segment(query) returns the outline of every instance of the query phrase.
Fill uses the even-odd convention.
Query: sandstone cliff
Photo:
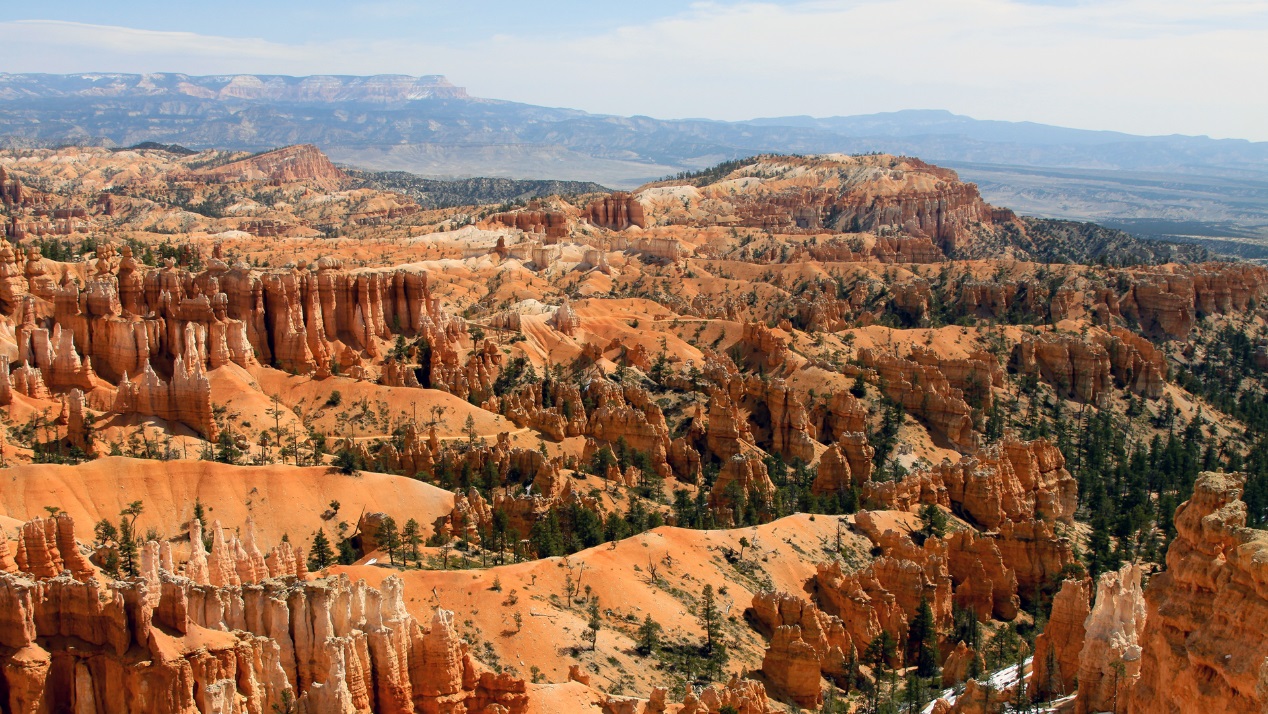
[[[1246,506],[1240,499],[1243,480],[1239,475],[1207,472],[1199,476],[1192,498],[1177,509],[1175,520],[1177,534],[1167,552],[1167,570],[1152,577],[1144,594],[1144,628],[1140,636],[1139,680],[1131,694],[1131,712],[1172,714],[1183,712],[1262,712],[1268,701],[1268,596],[1265,592],[1264,563],[1268,555],[1268,533],[1245,528]]]

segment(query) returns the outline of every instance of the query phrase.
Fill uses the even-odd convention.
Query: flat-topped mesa
[[[428,628],[421,627],[404,608],[402,581],[391,575],[376,589],[342,577],[310,582],[268,580],[256,585],[222,588],[198,585],[160,570],[157,581],[79,582],[63,577],[37,581],[0,573],[0,601],[13,604],[0,611],[0,639],[11,653],[3,657],[6,675],[23,674],[19,683],[10,678],[10,703],[16,711],[69,710],[97,712],[241,711],[261,714],[283,710],[289,700],[299,712],[328,712],[503,711],[518,714],[528,706],[524,681],[482,670],[454,629],[452,615],[439,609]],[[69,682],[50,664],[54,661],[74,666],[75,677]],[[205,708],[216,701],[234,702],[230,710]],[[149,663],[144,667],[134,666],[138,655]]]
[[[761,156],[723,168],[723,172],[651,184],[636,195],[645,206],[649,225],[720,225],[763,229],[778,233],[868,232],[883,235],[896,232],[929,240],[944,254],[981,252],[976,245],[979,234],[992,235],[994,223],[1014,221],[1008,212],[997,211],[983,201],[975,185],[961,182],[953,170],[939,168],[912,158],[888,156],[847,156],[837,154],[809,157]]]
[[[1268,569],[1268,532],[1246,528],[1247,506],[1241,499],[1244,483],[1243,475],[1207,472],[1198,476],[1192,497],[1177,509],[1175,519],[1176,536],[1167,551],[1167,570],[1152,576],[1144,595],[1144,629],[1139,640],[1142,656],[1139,668],[1140,677],[1131,694],[1131,711],[1170,714],[1185,712],[1225,712],[1247,714],[1262,712],[1268,703],[1268,671],[1263,664],[1268,655]]]
[[[270,181],[278,184],[300,182],[316,185],[335,187],[346,177],[317,147],[309,144],[286,147],[220,166],[195,172],[196,176],[205,180],[227,183],[249,181]]]

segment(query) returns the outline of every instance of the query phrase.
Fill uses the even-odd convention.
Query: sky
[[[1078,128],[1268,140],[1268,0],[849,0],[580,2],[572,0],[343,0],[214,0],[130,0],[124,3],[61,0],[47,3],[7,3],[0,10],[0,72],[182,72],[190,74],[442,74],[476,96],[622,115],[736,120],[785,115],[833,116],[913,109],[944,109],[982,119],[1032,121]]]

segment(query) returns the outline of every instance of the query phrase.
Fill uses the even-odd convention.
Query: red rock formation
[[[1039,697],[1045,700],[1058,698],[1075,690],[1079,665],[1079,657],[1084,645],[1086,620],[1091,611],[1090,604],[1090,594],[1091,584],[1089,580],[1066,580],[1053,600],[1049,619],[1042,633],[1035,640],[1034,668],[1031,683],[1031,690]]]
[[[588,416],[589,433],[596,439],[614,443],[622,439],[632,449],[643,452],[653,457],[653,463],[662,477],[671,476],[672,472],[665,460],[670,442],[669,429],[661,409],[646,390],[635,386],[621,386],[602,380],[594,380],[586,387],[586,395],[595,406]],[[658,463],[655,456],[659,451],[661,457]]]
[[[563,301],[550,318],[549,323],[552,328],[565,335],[573,336],[580,327],[580,319],[572,308],[566,296]]]
[[[954,387],[938,367],[884,354],[872,349],[859,349],[859,358],[863,365],[875,372],[876,383],[888,398],[902,405],[904,409],[926,422],[937,432],[958,448],[971,451],[975,449],[977,436],[973,430],[972,410],[965,400],[964,392]]]
[[[814,647],[802,639],[802,629],[796,625],[780,625],[775,628],[763,659],[762,672],[779,691],[784,693],[799,707],[817,708],[822,702],[820,683],[820,661]]]
[[[820,676],[844,676],[847,657],[856,653],[840,619],[825,614],[812,603],[790,594],[781,592],[765,592],[754,595],[750,612],[753,620],[770,639],[762,667],[763,674],[781,692],[786,694],[801,706],[814,707],[821,703]]]
[[[1262,267],[1235,263],[1213,263],[1204,265],[1172,266],[1133,271],[1129,274],[1130,286],[1126,293],[1116,299],[1115,306],[1122,315],[1134,318],[1146,333],[1174,338],[1182,338],[1188,335],[1198,316],[1245,311],[1253,300],[1261,303],[1268,291],[1268,274]]]
[[[56,390],[76,388],[89,392],[101,384],[92,368],[91,358],[81,358],[75,347],[74,334],[69,330],[63,330],[60,324],[54,326],[51,337],[48,329],[34,328],[33,319],[35,310],[33,306],[24,310],[24,321],[17,329],[19,361],[40,369],[43,374],[45,384]]]
[[[741,414],[729,391],[721,388],[711,388],[705,440],[710,452],[719,458],[725,460],[742,452],[746,445],[752,445],[754,440],[748,426],[747,420]],[[693,424],[693,428],[700,422],[698,418]]]
[[[395,577],[386,578],[380,591],[343,578],[305,583],[271,580],[251,588],[214,589],[164,573],[156,607],[148,582],[81,583],[65,578],[34,581],[0,574],[0,601],[12,605],[0,611],[0,636],[15,653],[2,657],[10,692],[31,711],[214,711],[226,701],[250,713],[281,710],[284,698],[294,701],[299,711],[344,712],[481,711],[496,706],[514,714],[524,711],[528,699],[524,682],[481,670],[454,631],[451,614],[438,610],[429,630],[422,629],[404,609],[402,583]],[[143,655],[148,664],[137,668],[130,652]],[[50,657],[59,667],[46,667]]]
[[[745,389],[749,403],[753,404],[754,419],[770,434],[770,446],[768,451],[779,454],[790,461],[797,459],[807,463],[814,461],[816,433],[801,397],[781,379],[767,381],[754,377],[745,381]]]
[[[222,182],[255,181],[272,181],[285,183],[302,182],[320,186],[335,187],[346,177],[318,148],[309,143],[282,148],[221,166],[199,171],[196,175],[207,180]]]
[[[907,537],[888,530],[878,540],[882,555],[857,572],[846,574],[838,561],[818,566],[814,584],[816,601],[823,611],[843,621],[851,645],[859,652],[883,630],[888,632],[899,642],[905,641],[908,624],[915,616],[922,601],[928,600],[940,629],[951,624],[953,582],[948,572],[946,544],[938,539],[927,539],[923,547],[916,547]]]
[[[477,489],[471,488],[467,495],[458,494],[455,498],[454,506],[450,514],[441,517],[434,525],[434,532],[444,539],[464,538],[470,542],[479,543],[483,529],[492,523],[492,509]]]
[[[558,239],[567,237],[570,231],[569,216],[565,213],[557,211],[541,210],[531,209],[496,213],[490,216],[484,225],[491,227],[496,225],[531,233],[545,236],[549,239]]]
[[[1131,711],[1169,714],[1185,712],[1261,713],[1268,702],[1268,676],[1262,664],[1268,653],[1268,602],[1264,587],[1264,565],[1268,551],[1268,533],[1246,528],[1246,506],[1240,499],[1244,481],[1241,475],[1205,472],[1198,477],[1193,496],[1178,508],[1175,517],[1176,536],[1167,550],[1167,569],[1151,578],[1145,592],[1144,630],[1138,642],[1142,651],[1139,679],[1131,695]]]
[[[824,443],[830,443],[844,439],[847,434],[865,433],[867,429],[867,405],[847,391],[841,391],[831,395],[829,399],[813,410],[812,420],[815,424],[819,439]]]
[[[864,489],[864,501],[893,509],[910,510],[922,503],[935,503],[957,510],[987,530],[995,530],[1008,521],[1017,522],[1035,519],[1072,525],[1077,501],[1077,483],[1065,468],[1064,457],[1054,444],[1042,439],[1027,442],[1007,438],[974,456],[966,456],[953,465],[948,460],[926,472],[918,472],[898,482],[866,485]]]
[[[726,684],[713,683],[698,693],[689,692],[685,695],[682,707],[678,710],[677,714],[719,714],[725,708],[729,708],[739,714],[769,714],[773,711],[769,705],[764,686],[759,682],[733,676]]]
[[[1038,375],[1055,388],[1060,395],[1092,403],[1115,383],[1136,393],[1151,398],[1161,397],[1167,371],[1165,357],[1146,340],[1117,326],[1110,334],[1095,328],[1083,337],[1067,333],[1044,333],[1035,337],[1027,336],[1015,347],[1013,359],[1020,373]]]
[[[1059,535],[1051,523],[1041,520],[1015,522],[1009,521],[1002,523],[996,541],[1005,565],[1016,574],[1019,593],[1023,598],[1032,598],[1043,588],[1080,569],[1071,539],[1065,535]]]
[[[954,599],[959,608],[973,610],[980,621],[1000,620],[1010,621],[1017,617],[1020,607],[1016,574],[1005,562],[995,539],[979,535],[971,528],[951,534],[947,539],[948,569],[955,587]]]
[[[1075,707],[1076,714],[1114,710],[1128,702],[1134,683],[1140,675],[1142,650],[1138,640],[1146,623],[1146,609],[1141,586],[1141,572],[1139,566],[1128,564],[1121,571],[1102,573],[1098,583],[1095,602],[1085,622],[1085,639],[1079,658],[1078,691]]]
[[[967,681],[975,666],[980,671],[986,670],[980,654],[969,648],[961,640],[947,656],[942,665],[942,685],[949,688]]]
[[[118,413],[151,415],[170,421],[184,423],[194,428],[206,439],[213,442],[220,432],[212,413],[210,382],[203,369],[203,361],[195,343],[192,325],[187,325],[186,335],[187,353],[177,357],[174,363],[172,381],[164,382],[146,360],[144,370],[133,382],[125,372],[119,385],[112,410]],[[186,354],[191,358],[186,363]]]
[[[786,337],[763,324],[746,322],[743,327],[741,343],[747,351],[750,365],[761,374],[779,374],[784,371],[789,353]]]
[[[64,402],[66,406],[68,415],[67,424],[67,438],[71,445],[77,448],[90,457],[97,456],[97,451],[95,441],[90,426],[90,414],[88,414],[86,401],[83,393],[78,389],[72,389]]]
[[[928,236],[888,235],[875,237],[871,248],[866,248],[861,240],[852,245],[848,239],[833,238],[822,241],[811,247],[807,252],[812,259],[825,262],[864,262],[868,260],[875,260],[884,263],[936,263],[946,260],[946,256]]]
[[[95,571],[76,543],[73,518],[68,513],[60,513],[48,519],[37,517],[24,523],[18,534],[16,558],[16,568],[10,569],[7,563],[0,563],[0,570],[7,572],[22,572],[36,578],[53,578],[67,571],[77,580],[86,581],[93,578]]]
[[[623,230],[631,226],[636,226],[642,228],[648,226],[642,204],[630,194],[618,192],[593,202],[582,212],[582,217],[595,225],[612,230]]]
[[[989,409],[993,401],[992,387],[999,387],[1004,385],[1004,372],[995,356],[985,351],[976,351],[966,359],[943,358],[934,351],[921,345],[913,345],[909,357],[913,361],[926,366],[934,367],[943,374],[951,385],[965,394],[967,399],[975,400],[975,408],[984,410]]]
[[[735,511],[742,503],[755,505],[759,512],[769,514],[775,487],[769,476],[765,463],[754,453],[733,455],[725,461],[709,494],[709,505],[722,525],[740,522]]]
[[[867,444],[865,434],[858,432],[846,435],[841,442],[834,444],[822,455],[812,488],[812,492],[817,495],[840,494],[855,488],[860,488],[869,481],[875,449]]]
[[[553,440],[561,442],[564,438],[587,434],[588,420],[581,394],[575,385],[559,380],[553,380],[548,382],[523,384],[501,398],[499,411],[518,426],[534,428]]]
[[[7,537],[0,537],[0,572],[5,573],[14,573],[19,572],[18,567],[14,559],[9,546]]]

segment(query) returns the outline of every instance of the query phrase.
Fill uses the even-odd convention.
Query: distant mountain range
[[[69,75],[0,73],[0,100],[22,100],[90,98],[184,97],[220,101],[311,102],[317,103],[346,102],[389,103],[438,98],[466,99],[466,90],[452,85],[443,76],[435,75],[416,77],[402,75],[293,77],[280,75],[229,75],[195,76],[173,73],[138,74],[94,73]]]
[[[0,74],[0,135],[8,146],[43,146],[64,143],[97,143],[124,146],[150,141],[200,148],[263,149],[295,143],[314,143],[338,162],[373,171],[401,170],[435,178],[496,177],[592,181],[619,188],[757,153],[887,152],[911,155],[958,169],[964,178],[978,182],[988,200],[1034,215],[1091,220],[1162,235],[1195,234],[1235,241],[1255,241],[1268,230],[1268,143],[1186,136],[1143,137],[1115,132],[1079,130],[1025,122],[983,121],[942,111],[919,110],[846,117],[775,117],[736,122],[619,117],[472,97],[440,76],[313,76],[240,75],[206,76],[98,73],[70,75]]]

